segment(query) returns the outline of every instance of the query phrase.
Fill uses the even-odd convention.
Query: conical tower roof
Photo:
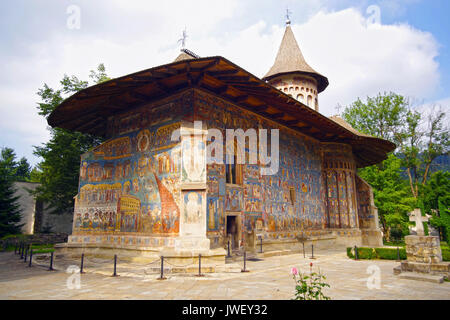
[[[321,92],[328,86],[328,79],[314,70],[314,69],[309,66],[304,58],[290,25],[288,24],[286,27],[284,35],[274,64],[269,71],[263,78],[263,80],[269,80],[280,75],[292,73],[299,73],[311,76],[317,80],[318,84],[318,91]]]

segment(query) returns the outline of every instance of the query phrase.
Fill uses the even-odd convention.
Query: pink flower
[[[296,275],[298,275],[298,269],[294,267],[292,268],[291,269],[291,274],[295,276]]]

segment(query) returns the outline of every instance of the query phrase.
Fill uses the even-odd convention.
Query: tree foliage
[[[432,225],[441,229],[444,239],[448,242],[450,239],[450,172],[445,172],[439,171],[433,174],[432,174],[426,185],[422,187],[422,195],[421,200],[424,206],[424,211],[433,216],[430,222]]]
[[[388,159],[379,164],[359,170],[359,175],[372,186],[374,193],[374,201],[378,209],[380,221],[386,234],[395,233],[404,235],[408,233],[409,220],[407,214],[423,200],[425,210],[431,206],[437,209],[439,197],[432,195],[435,181],[438,176],[434,177],[433,182],[427,183],[430,167],[434,159],[449,152],[449,130],[445,120],[445,114],[440,108],[432,107],[426,113],[420,112],[412,106],[410,100],[400,95],[391,92],[377,95],[376,97],[369,97],[364,101],[358,99],[346,108],[342,115],[346,121],[359,131],[380,138],[389,140],[397,144],[397,153],[390,154]]]
[[[13,183],[16,179],[18,165],[15,161],[15,154],[13,150],[9,148],[4,148],[1,150],[0,163],[0,238],[6,235],[20,233],[20,229],[24,224],[20,224],[21,216],[21,212],[18,202],[19,197],[15,195],[15,191]]]
[[[438,156],[448,154],[450,149],[449,128],[445,120],[447,115],[439,108],[433,107],[425,112],[420,112],[411,104],[410,100],[400,95],[391,92],[377,95],[376,97],[370,97],[364,102],[359,98],[344,110],[343,115],[344,119],[356,129],[364,133],[380,138],[389,140],[397,144],[397,152],[408,177],[410,190],[413,197],[418,199],[420,190],[419,186],[426,184],[431,164]]]
[[[39,146],[35,146],[34,154],[44,159],[38,164],[37,169],[33,172],[33,178],[41,183],[41,186],[36,189],[35,193],[38,198],[47,202],[53,213],[64,213],[73,209],[74,201],[74,197],[77,193],[81,155],[102,142],[101,138],[92,135],[76,132],[72,132],[59,128],[48,128],[51,132],[51,140]],[[37,93],[40,98],[38,105],[39,114],[47,118],[56,107],[63,102],[65,98],[89,86],[89,82],[78,79],[76,76],[69,77],[66,74],[60,82],[60,88],[56,89],[52,88],[45,84]],[[104,65],[100,64],[96,70],[92,70],[89,77],[96,83],[108,80]]]
[[[378,166],[371,166],[359,170],[359,175],[372,186],[374,194],[374,204],[378,208],[379,218],[385,234],[389,235],[389,231],[393,229],[399,231],[403,234],[407,234],[408,230],[408,218],[407,213],[413,209],[415,204],[415,200],[408,191],[408,185],[401,175],[401,159],[397,158],[394,154],[390,154],[386,160]]]
[[[8,176],[14,181],[30,181],[31,167],[26,158],[22,157],[19,161],[16,161],[16,155],[15,151],[11,148],[6,147],[1,149],[1,156],[5,171]]]

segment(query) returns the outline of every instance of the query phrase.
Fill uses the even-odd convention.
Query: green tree
[[[11,148],[5,147],[7,148],[2,148],[1,152],[2,160],[4,164],[4,167],[9,177],[14,181],[29,181],[31,171],[31,167],[25,157],[23,157],[18,161],[16,161],[16,155],[15,151]]]
[[[439,228],[445,241],[449,242],[450,238],[450,172],[438,171],[431,175],[426,185],[422,186],[421,195],[420,199],[424,206],[424,211],[433,216],[430,222],[432,225]]]
[[[59,128],[48,128],[51,132],[51,137],[50,141],[40,146],[35,146],[34,154],[44,159],[38,165],[38,169],[33,172],[33,179],[38,180],[42,185],[36,189],[35,193],[38,198],[48,203],[52,213],[62,213],[73,210],[74,202],[74,197],[77,193],[79,176],[80,162],[80,156],[93,147],[98,145],[102,142],[101,138],[90,135],[77,132],[72,132]],[[39,114],[47,118],[56,107],[63,102],[65,98],[89,86],[89,82],[80,80],[75,76],[68,77],[66,74],[60,82],[61,87],[58,89],[54,89],[45,84],[37,93],[41,100],[38,105]],[[92,70],[89,77],[96,83],[108,80],[104,65],[100,64],[96,70]]]
[[[361,132],[397,143],[399,138],[398,134],[404,130],[404,120],[409,112],[410,101],[402,96],[391,92],[389,93],[379,94],[375,97],[367,97],[366,102],[364,102],[359,98],[344,110],[342,116],[352,127]]]
[[[15,171],[14,167],[15,159],[15,155],[13,150],[8,148],[4,148],[1,153],[0,162],[0,237],[7,235],[20,233],[20,229],[24,224],[19,224],[21,219],[21,212],[18,202],[19,197],[14,195],[15,193],[14,184],[13,186]]]
[[[390,154],[387,159],[380,164],[361,169],[357,172],[362,178],[372,186],[374,194],[374,201],[375,205],[378,209],[379,217],[384,233],[389,237],[390,233],[399,233],[404,235],[408,233],[408,218],[407,213],[414,209],[415,199],[408,193],[408,185],[401,175],[402,170],[401,167],[402,160],[398,158],[393,154]]]
[[[16,173],[16,177],[15,177],[17,181],[30,181],[31,167],[30,165],[25,157],[22,157],[17,164]]]
[[[356,129],[364,133],[380,138],[389,140],[397,144],[398,155],[402,160],[402,165],[406,170],[409,182],[409,188],[413,197],[418,200],[420,190],[419,186],[426,184],[431,164],[438,156],[449,153],[450,144],[449,137],[449,129],[445,122],[446,113],[437,107],[430,108],[426,115],[416,110],[407,98],[391,92],[377,95],[376,97],[368,97],[365,103],[359,99],[346,108],[343,113],[343,118]]]
[[[415,110],[410,110],[405,120],[405,128],[402,132],[398,133],[399,149],[403,157],[403,161],[402,165],[406,168],[412,195],[417,199],[420,195],[420,187],[426,184],[431,164],[438,156],[449,153],[450,146],[449,129],[445,124],[445,120],[446,114],[439,108],[432,107],[427,116]]]

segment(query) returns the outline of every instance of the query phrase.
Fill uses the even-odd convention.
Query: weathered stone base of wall
[[[118,246],[105,244],[99,245],[86,243],[82,244],[74,243],[55,244],[55,255],[62,255],[66,258],[79,260],[79,259],[83,253],[86,257],[91,257],[103,259],[112,259],[116,254],[122,261],[141,263],[148,263],[157,259],[159,259],[159,249],[148,247]]]
[[[441,252],[439,237],[431,236],[415,236],[411,235],[405,237],[406,250],[408,262],[416,262],[428,264],[434,264],[442,262],[442,250]]]
[[[314,245],[314,250],[335,249],[339,248],[343,249],[349,246],[360,246],[362,242],[361,230],[357,229],[327,229],[325,230],[312,230],[299,233],[297,237],[285,239],[286,238],[274,238],[270,236],[272,234],[265,234],[262,243],[264,253],[276,252],[285,253],[289,251],[293,253],[303,252],[303,242],[305,246],[305,251],[310,251],[312,250],[311,246]],[[254,247],[245,246],[245,250],[252,253],[261,253],[261,243],[258,238]]]
[[[378,229],[363,229],[361,230],[362,240],[362,244],[363,246],[374,247],[382,247],[383,245],[383,236],[382,232]]]
[[[226,251],[222,248],[212,250],[206,249],[200,250],[178,250],[175,246],[178,237],[151,237],[132,235],[89,235],[70,235],[68,243],[55,245],[56,255],[63,255],[68,258],[79,259],[82,253],[87,257],[89,256],[104,259],[111,259],[116,254],[121,260],[138,263],[149,263],[159,259],[162,255],[174,263],[188,264],[193,259],[198,259],[198,254],[202,254],[202,259],[205,263],[224,264]]]
[[[174,247],[176,237],[158,237],[135,235],[104,235],[88,234],[84,235],[83,234],[79,235],[73,235],[69,236],[68,241],[69,244],[92,244],[97,246],[118,247],[137,247],[135,248],[144,247],[158,248],[169,247]]]
[[[55,254],[70,259],[79,260],[82,254],[87,258],[112,259],[116,254],[121,261],[143,264],[155,263],[157,266],[162,255],[167,263],[177,267],[181,267],[198,265],[198,254],[194,252],[177,252],[172,249],[167,249],[147,247],[109,245],[105,244],[101,245],[91,244],[64,243],[55,245]],[[225,257],[226,253],[224,249],[214,249],[207,252],[203,252],[201,256],[202,263],[205,267],[209,265],[220,265],[225,264]]]

